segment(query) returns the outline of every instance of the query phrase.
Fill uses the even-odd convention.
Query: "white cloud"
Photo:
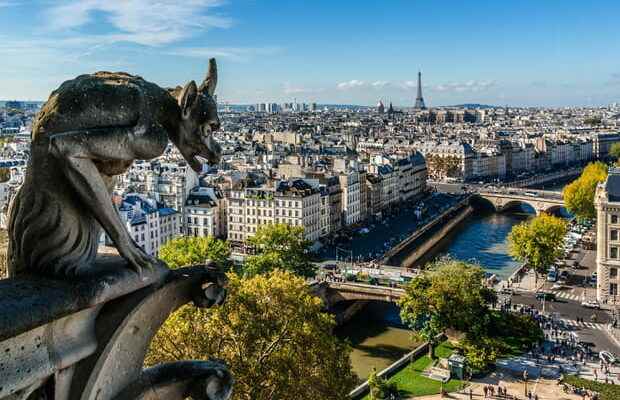
[[[244,62],[258,56],[267,56],[276,54],[280,52],[282,48],[276,47],[212,47],[187,47],[185,48],[177,48],[169,51],[168,54],[194,58],[205,58],[216,57],[227,58],[236,61]]]
[[[203,31],[212,28],[226,28],[231,26],[232,22],[230,18],[208,13],[222,4],[217,0],[162,0],[155,2],[148,0],[72,0],[62,2],[51,7],[47,11],[48,29],[59,32],[82,27],[92,22],[96,14],[103,13],[105,21],[115,29],[107,34],[99,35],[91,35],[93,39],[103,42],[130,42],[150,46],[155,46],[169,44],[190,37],[198,31]]]
[[[350,89],[363,87],[367,86],[367,83],[363,81],[357,80],[350,80],[350,81],[338,83],[337,88],[341,90],[346,90]]]
[[[305,95],[316,94],[325,92],[325,88],[311,88],[299,86],[292,85],[290,82],[286,82],[284,85],[283,91],[285,95]]]
[[[376,88],[384,88],[388,86],[390,86],[390,82],[386,81],[376,81],[371,84],[371,85]]]
[[[485,91],[497,85],[496,81],[482,81],[470,80],[465,82],[460,83],[454,82],[436,85],[431,87],[432,90],[439,92],[449,92],[453,93],[472,92],[478,92]]]

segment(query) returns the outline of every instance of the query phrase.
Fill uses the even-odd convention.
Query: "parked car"
[[[549,301],[556,301],[556,296],[554,293],[546,292],[542,292],[542,291],[536,293],[536,299],[540,301],[544,301],[542,300]]]
[[[597,301],[591,300],[584,300],[581,304],[583,307],[596,309],[600,309],[600,305]]]
[[[547,281],[554,282],[557,280],[557,272],[554,270],[552,270],[548,272],[547,277]]]

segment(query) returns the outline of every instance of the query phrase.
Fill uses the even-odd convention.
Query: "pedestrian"
[[[473,392],[471,387],[470,385],[469,392],[469,399],[472,400],[473,398]]]
[[[488,388],[489,387],[485,386],[483,387],[484,397],[485,398],[487,398]]]

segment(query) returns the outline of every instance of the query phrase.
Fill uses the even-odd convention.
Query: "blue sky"
[[[128,71],[167,87],[202,77],[209,57],[217,57],[220,71],[219,100],[237,103],[300,101],[327,103],[376,104],[379,99],[399,105],[412,105],[415,97],[415,81],[418,68],[423,72],[424,96],[429,105],[447,105],[467,102],[535,106],[599,105],[620,101],[620,1],[526,0],[417,1],[355,1],[159,0],[0,0],[0,99],[45,99],[63,80],[98,70]]]

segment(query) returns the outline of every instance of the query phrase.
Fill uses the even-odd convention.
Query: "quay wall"
[[[434,246],[464,219],[472,213],[473,209],[469,204],[469,197],[461,202],[442,213],[442,214],[406,239],[387,253],[383,260],[383,264],[404,267],[402,266],[412,265]],[[437,229],[438,225],[442,227]],[[402,254],[406,254],[405,258]],[[421,240],[423,242],[418,244]]]
[[[470,206],[465,206],[457,215],[456,217],[446,222],[446,224],[438,231],[426,240],[402,261],[401,266],[413,265],[429,251],[440,241],[456,227],[475,210]]]
[[[382,264],[388,265],[399,266],[402,264],[400,263],[394,264],[394,260],[398,258],[404,250],[407,250],[413,243],[417,241],[428,232],[434,228],[439,224],[443,223],[445,219],[458,210],[469,204],[469,196],[443,212],[436,218],[431,221],[415,232],[407,238],[391,249],[385,254],[382,260]]]
[[[403,368],[421,356],[429,352],[428,351],[429,342],[425,342],[420,345],[383,370],[377,373],[377,376],[383,378],[388,379]],[[367,380],[361,384],[349,393],[349,397],[353,400],[361,399],[367,394],[370,388]],[[440,341],[445,339],[445,334],[439,334],[436,338]]]

